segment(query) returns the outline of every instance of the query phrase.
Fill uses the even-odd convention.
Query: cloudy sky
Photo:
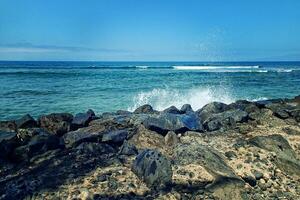
[[[231,0],[131,0],[53,0],[49,1],[35,0],[0,0],[0,60],[81,60],[104,61],[243,61],[272,60],[300,60],[300,0],[253,0],[249,1]]]

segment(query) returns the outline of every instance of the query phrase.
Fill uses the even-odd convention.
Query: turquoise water
[[[91,108],[97,113],[121,109],[126,110],[132,110],[141,105],[148,103],[161,110],[171,105],[179,106],[189,102],[195,110],[212,101],[232,102],[238,99],[246,99],[253,100],[273,98],[290,97],[300,94],[300,62],[256,62],[228,63],[174,62],[57,62],[1,62],[0,64],[0,120],[16,118],[28,113],[36,117],[42,114],[53,112],[68,112],[75,113],[84,111]]]

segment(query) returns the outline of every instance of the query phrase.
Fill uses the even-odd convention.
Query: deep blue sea
[[[13,62],[1,61],[0,66],[0,120],[16,118],[28,113],[35,117],[45,113],[60,112],[67,112],[74,113],[83,112],[90,108],[98,114],[108,111],[114,111],[121,109],[131,111],[143,104],[151,104],[156,109],[161,110],[169,106],[174,105],[180,108],[183,104],[188,103],[196,110],[209,102],[218,101],[229,103],[239,99],[258,100],[273,98],[292,97],[300,94],[300,62],[227,62],[223,63],[217,62]]]

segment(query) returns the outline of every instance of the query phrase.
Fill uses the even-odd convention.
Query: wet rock
[[[119,144],[124,142],[123,141],[127,138],[128,134],[128,131],[126,130],[116,130],[118,131],[107,132],[109,133],[104,133],[102,138],[102,142],[108,142],[115,143]]]
[[[138,151],[136,147],[132,144],[129,143],[125,140],[123,144],[120,149],[119,154],[124,155],[130,156],[133,155],[137,155]]]
[[[195,112],[197,113],[199,117],[202,122],[206,121],[208,118],[214,114],[220,113],[225,111],[226,109],[227,111],[227,105],[223,103],[219,102],[213,102],[206,105],[197,111]]]
[[[155,112],[151,105],[146,104],[146,105],[141,106],[134,111],[134,114],[150,114]]]
[[[181,107],[180,112],[183,114],[187,114],[191,112],[194,112],[190,104],[185,104]]]
[[[88,126],[89,122],[96,118],[94,113],[93,110],[89,109],[86,113],[80,113],[76,114],[72,121],[72,129],[75,130],[79,128],[85,127]]]
[[[240,110],[236,109],[238,110],[231,110],[225,111],[221,113],[217,114],[213,114],[206,119],[203,124],[206,130],[211,131],[219,130],[219,129],[225,127],[223,128],[234,126],[238,123],[246,122],[248,119],[248,113],[244,111]]]
[[[151,150],[147,149],[140,153],[136,158],[132,166],[132,171],[142,180],[150,187],[157,187],[155,188],[163,187],[168,184],[171,183],[172,177],[172,171],[171,162],[163,155],[159,152],[154,150]]]
[[[155,131],[163,135],[167,134],[168,131],[173,131],[176,133],[183,133],[190,130],[193,131],[203,131],[203,129],[202,124],[201,124],[199,119],[196,114],[189,114],[191,115],[183,114],[181,115],[177,114],[165,113],[161,113],[163,114],[156,115],[152,115],[148,117],[143,121],[143,125],[147,128],[151,130]]]
[[[27,128],[32,128],[37,127],[37,123],[34,118],[33,118],[28,114],[25,115],[19,119],[15,121],[16,124],[18,129]]]
[[[53,114],[45,115],[41,116],[38,120],[38,125],[39,123],[40,127],[45,129],[50,133],[60,136],[70,131],[71,127],[71,123],[73,119],[73,117],[71,114],[65,113],[51,113]]]
[[[167,108],[164,110],[162,111],[165,113],[180,114],[181,114],[180,110],[179,110],[174,106],[170,106],[172,107]]]
[[[228,105],[227,110],[234,110],[238,109],[244,111],[248,113],[256,112],[259,111],[259,107],[256,104],[256,103],[245,100],[239,100],[235,102]]]
[[[170,130],[164,138],[165,143],[167,147],[171,147],[176,145],[179,141],[179,140],[176,134],[174,133],[176,132],[171,131]]]

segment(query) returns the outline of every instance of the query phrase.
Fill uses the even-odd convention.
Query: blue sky
[[[63,60],[126,61],[246,61],[269,60],[300,60],[300,0],[250,0],[246,1],[236,0],[103,0],[53,0],[49,1],[35,0],[0,0],[0,60]]]

